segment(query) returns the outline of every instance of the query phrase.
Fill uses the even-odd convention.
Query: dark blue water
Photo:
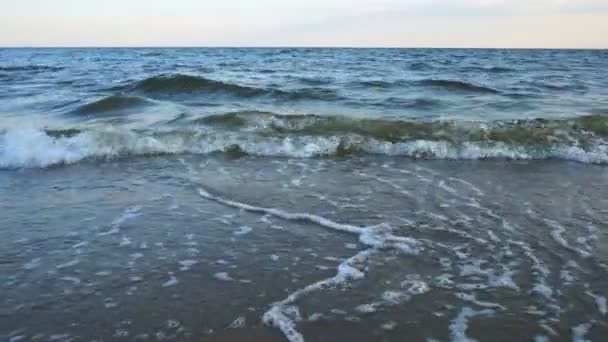
[[[87,159],[158,153],[209,153],[230,149],[258,155],[311,157],[355,152],[457,159],[498,158],[534,159],[557,158],[604,164],[608,159],[604,140],[608,133],[606,115],[608,111],[608,52],[602,51],[519,50],[345,49],[303,49],[0,49],[0,167],[44,166]],[[54,147],[52,159],[23,150],[32,145]],[[183,137],[181,143],[168,137]]]
[[[1,49],[0,54],[0,339],[11,341],[355,341],[604,341],[608,331],[608,51],[368,49]]]

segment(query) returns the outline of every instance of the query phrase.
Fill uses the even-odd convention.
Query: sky
[[[361,47],[465,47],[488,48],[608,48],[608,0],[0,0],[0,46],[338,46]]]

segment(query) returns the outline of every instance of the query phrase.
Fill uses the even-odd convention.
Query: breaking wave
[[[559,143],[585,146],[608,137],[608,116],[598,115],[583,116],[566,119],[535,119],[485,122],[473,121],[432,121],[394,120],[379,118],[361,118],[341,116],[301,115],[282,115],[269,112],[251,111],[240,111],[202,117],[191,121],[191,123],[212,126],[220,126],[235,129],[254,130],[261,135],[270,136],[284,135],[315,136],[347,136],[352,134],[394,143],[416,140],[446,141],[453,143],[478,142],[490,142],[541,147]]]
[[[559,159],[598,164],[608,164],[608,118],[603,116],[591,116],[560,120],[536,120],[481,123],[477,122],[424,122],[313,116],[284,116],[263,112],[237,112],[211,116],[187,122],[187,126],[168,126],[161,129],[130,129],[68,128],[59,130],[11,129],[0,133],[0,168],[46,167],[51,165],[75,163],[87,159],[107,159],[149,155],[225,153],[233,157],[245,155],[303,158],[320,157],[344,157],[363,154],[375,154],[416,158],[449,159]]]

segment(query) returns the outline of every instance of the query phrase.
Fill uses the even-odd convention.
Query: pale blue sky
[[[346,0],[87,0],[5,0],[0,7],[0,46],[350,46],[469,47],[608,48],[608,0]]]

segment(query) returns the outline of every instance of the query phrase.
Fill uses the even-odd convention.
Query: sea
[[[608,50],[258,48],[0,48],[0,338],[7,341],[355,341],[606,341],[608,330]]]

